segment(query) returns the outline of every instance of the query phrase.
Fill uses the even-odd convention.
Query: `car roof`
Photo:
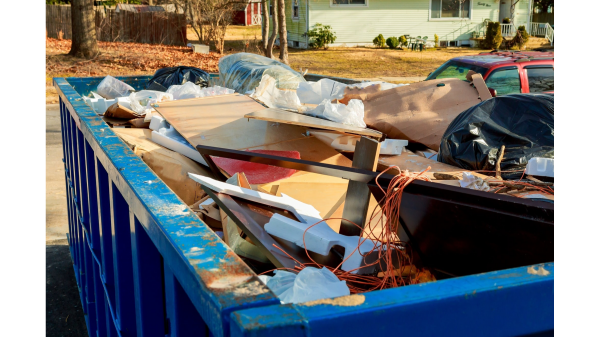
[[[528,51],[493,51],[477,54],[479,55],[470,55],[453,58],[452,60],[480,66],[489,67],[501,64],[513,63],[518,60],[522,59],[523,61],[527,60],[546,59],[554,59],[554,52]]]

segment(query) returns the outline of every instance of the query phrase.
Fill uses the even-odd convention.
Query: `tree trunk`
[[[90,59],[98,55],[99,53],[97,45],[95,21],[95,13],[92,0],[73,0],[71,6],[72,30],[72,45],[69,54],[78,57]]]
[[[154,5],[153,0],[148,0],[148,4],[149,6],[153,6]]]
[[[285,9],[285,4],[284,0],[278,0],[278,9],[279,29],[280,55],[279,57],[282,63],[289,65],[288,57],[287,34],[286,24]]]
[[[267,52],[268,45],[269,25],[269,9],[268,2],[267,0],[263,0],[261,5],[262,9],[262,46],[263,52],[266,56]]]
[[[271,0],[273,3],[273,7],[274,11],[273,16],[273,29],[270,37],[269,38],[266,54],[266,57],[273,58],[273,48],[275,40],[277,36],[278,29],[278,25],[277,4],[277,0]]]

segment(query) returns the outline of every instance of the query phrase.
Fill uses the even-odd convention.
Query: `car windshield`
[[[426,80],[438,79],[445,78],[457,78],[462,80],[466,80],[466,76],[469,70],[472,70],[482,75],[482,76],[486,73],[488,69],[483,67],[465,63],[450,60],[445,63],[427,77]]]

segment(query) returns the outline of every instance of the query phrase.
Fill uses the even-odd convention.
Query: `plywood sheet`
[[[335,122],[298,113],[291,112],[280,109],[270,108],[254,112],[244,115],[248,118],[274,122],[322,129],[343,132],[352,134],[368,136],[378,139],[382,138],[382,133],[378,131],[367,128],[362,128],[350,126]]]
[[[194,146],[203,145],[239,150],[255,150],[260,149],[286,151],[299,151],[301,159],[306,160],[345,166],[351,166],[351,161],[330,147],[312,136],[306,136],[307,127],[277,123],[253,119],[249,120],[243,116],[254,111],[265,109],[264,107],[245,95],[228,95],[160,103],[156,110],[185,138]]]

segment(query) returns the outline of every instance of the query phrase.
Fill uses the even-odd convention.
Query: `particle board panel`
[[[382,133],[378,131],[367,128],[361,128],[347,125],[327,120],[298,113],[286,111],[281,109],[271,108],[253,112],[245,115],[246,118],[301,126],[336,131],[365,136],[381,139]]]

